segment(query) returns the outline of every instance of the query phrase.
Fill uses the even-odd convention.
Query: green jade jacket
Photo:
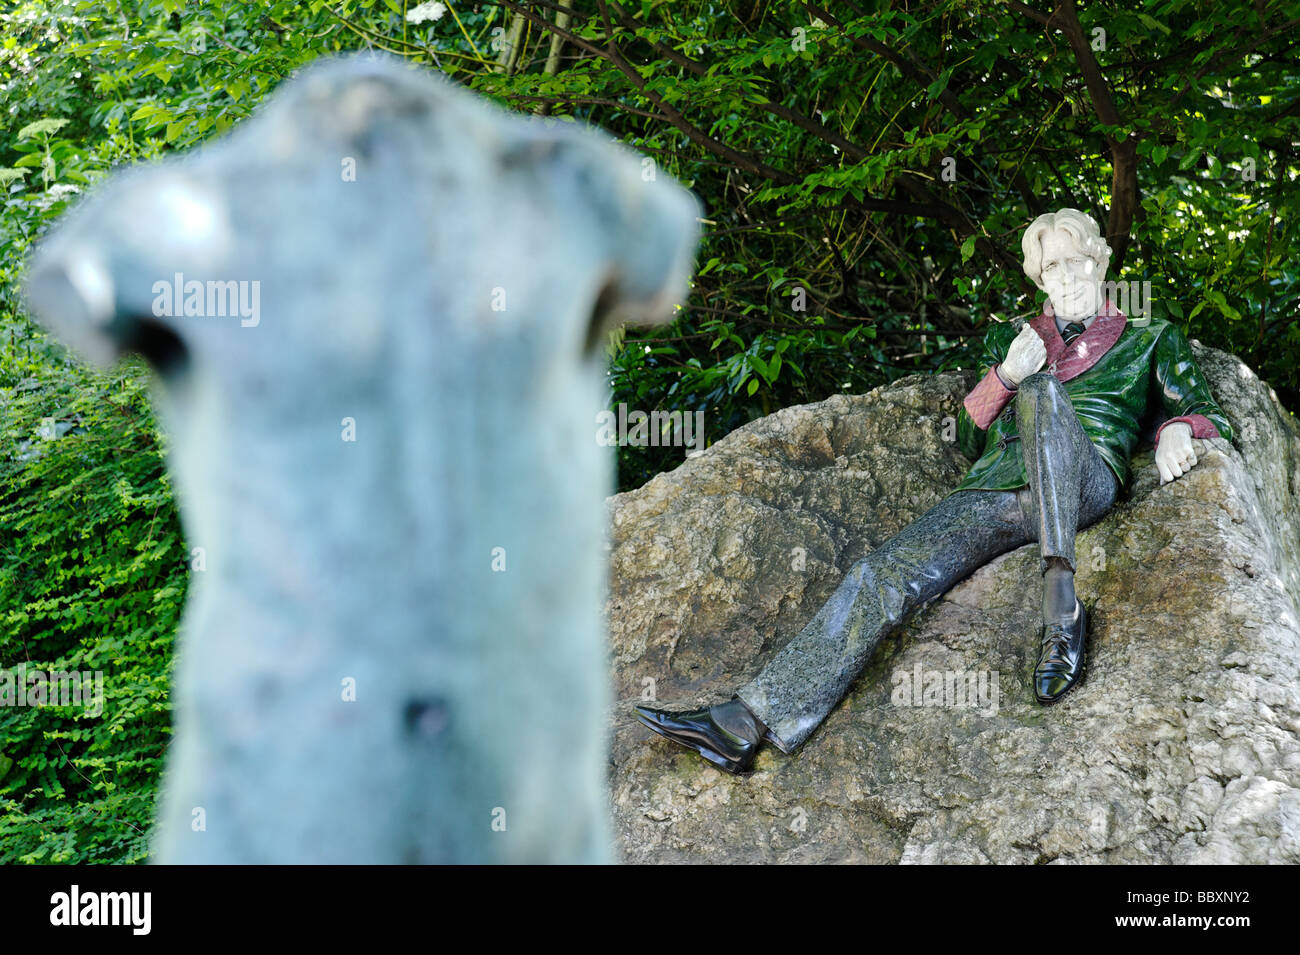
[[[1144,325],[1132,324],[1108,301],[1086,330],[1067,346],[1058,332],[1050,301],[1045,305],[1043,314],[1029,322],[1046,345],[1047,357],[1043,370],[1062,381],[1081,426],[1117,477],[1121,490],[1126,484],[1129,457],[1137,442],[1144,414],[1157,407],[1168,416],[1155,435],[1174,420],[1188,423],[1195,438],[1220,436],[1231,441],[1234,432],[1196,366],[1189,343],[1178,327],[1157,318]],[[968,458],[979,458],[954,491],[973,489],[1017,489],[1028,485],[1012,400],[1017,391],[1005,387],[996,372],[1020,328],[1008,323],[998,323],[985,334],[981,367],[988,369],[979,383],[966,397],[957,417],[959,447]]]

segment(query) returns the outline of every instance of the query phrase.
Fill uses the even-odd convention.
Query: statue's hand
[[[1166,426],[1162,429],[1158,446],[1155,453],[1155,462],[1161,477],[1161,484],[1167,483],[1184,474],[1198,462],[1191,443],[1192,431],[1190,425],[1180,421]]]
[[[1032,326],[1026,324],[1008,348],[1008,353],[999,370],[1003,377],[1013,385],[1018,386],[1020,381],[1039,370],[1046,361],[1046,346]]]

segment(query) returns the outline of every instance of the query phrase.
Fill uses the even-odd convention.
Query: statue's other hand
[[[1191,444],[1192,428],[1184,422],[1175,422],[1163,428],[1155,454],[1155,462],[1161,477],[1161,485],[1167,483],[1184,474],[1197,463],[1197,458]]]
[[[1025,378],[1039,370],[1046,361],[1046,346],[1032,326],[1026,324],[1009,346],[1006,359],[1001,365],[999,370],[1006,379],[1016,385]]]

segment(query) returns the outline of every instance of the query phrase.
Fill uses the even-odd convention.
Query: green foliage
[[[1133,240],[1111,278],[1152,282],[1152,313],[1249,362],[1293,409],[1300,400],[1300,276],[1291,254],[1298,225],[1295,0],[1210,4],[1181,0],[1088,3],[1078,14],[1077,32],[1099,68],[1068,35],[1071,5],[955,0],[916,3],[608,2],[445,2],[443,12],[404,0],[319,0],[222,4],[172,0],[114,3],[19,0],[0,16],[0,79],[5,117],[0,146],[0,667],[104,671],[104,714],[0,706],[0,861],[139,861],[170,721],[166,693],[172,636],[186,586],[186,554],[138,364],[105,376],[83,370],[28,323],[17,297],[21,263],[47,225],[109,168],[186,148],[228,130],[298,66],[324,53],[375,48],[427,65],[513,108],[600,125],[693,188],[704,203],[706,237],[688,301],[665,327],[621,330],[611,338],[610,403],[644,411],[704,411],[708,440],[779,407],[872,388],[907,374],[970,366],[987,320],[1035,313],[1041,299],[1020,273],[1018,237],[1033,214],[1070,204],[1107,223],[1112,202]],[[681,449],[620,447],[620,485],[626,489],[681,461]]]
[[[1106,230],[1116,182],[1132,182],[1132,211],[1118,220],[1133,242],[1114,259],[1110,279],[1151,283],[1151,313],[1250,363],[1292,408],[1300,402],[1300,272],[1291,260],[1300,194],[1289,186],[1296,177],[1295,42],[1296,3],[1206,5],[1187,0],[1087,4],[1077,25],[1085,55],[1045,22],[1055,5],[1042,4],[1036,18],[1005,3],[958,1],[901,5],[884,1],[864,4],[652,3],[578,7],[566,70],[550,77],[537,67],[549,37],[539,34],[513,71],[476,74],[470,84],[518,107],[543,109],[601,124],[692,186],[705,203],[706,237],[689,302],[666,329],[627,331],[612,367],[613,400],[646,410],[705,410],[709,440],[776,408],[870,388],[906,374],[971,366],[987,320],[1036,314],[1043,298],[1020,272],[1019,236],[1033,215],[1068,205],[1090,212]],[[680,461],[680,450],[621,448],[620,483],[625,489]],[[795,307],[797,288],[806,294],[804,311]],[[545,31],[534,9],[528,27]]]
[[[168,686],[173,635],[185,589],[185,552],[147,398],[147,370],[129,363],[117,375],[99,376],[69,365],[54,375],[53,362],[38,340],[7,352],[0,367],[0,387],[5,397],[0,439],[7,453],[0,460],[0,663],[7,670],[103,673],[103,706],[0,706],[0,862],[134,861],[144,857],[154,790],[169,729]]]

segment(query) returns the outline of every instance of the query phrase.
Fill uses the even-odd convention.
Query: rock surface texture
[[[611,498],[612,572],[608,609],[616,683],[611,791],[622,859],[631,862],[1104,863],[1300,863],[1300,432],[1269,387],[1232,356],[1193,343],[1200,366],[1241,435],[1238,447],[1219,439],[1194,442],[1200,463],[1178,480],[1161,487],[1149,443],[1134,452],[1134,474],[1113,511],[1078,537],[1078,593],[1092,610],[1088,676],[1061,703],[1047,709],[1034,702],[1029,680],[1037,653],[1040,604],[1036,543],[999,557],[926,607],[886,640],[842,704],[793,758],[766,745],[748,779],[730,776],[636,724],[630,705],[651,696],[667,704],[724,701],[810,619],[852,564],[944,497],[971,465],[958,451],[951,422],[976,373],[912,376],[863,396],[839,396],[756,420],[638,490]],[[997,690],[974,706],[952,690],[956,673]]]

